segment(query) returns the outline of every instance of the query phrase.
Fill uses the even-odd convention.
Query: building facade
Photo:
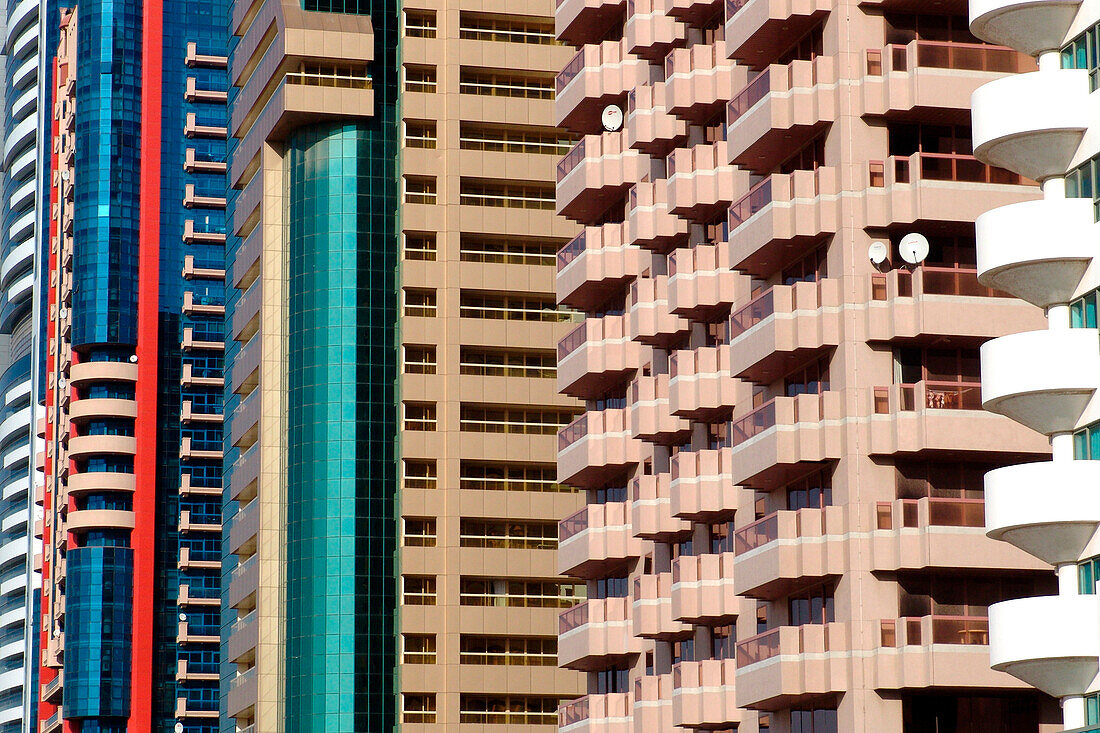
[[[556,79],[556,121],[582,138],[557,167],[557,211],[585,228],[559,255],[558,294],[562,303],[585,311],[586,321],[559,343],[558,386],[586,404],[586,413],[559,434],[559,480],[587,491],[587,505],[559,525],[559,570],[587,584],[587,601],[560,614],[559,661],[587,675],[587,694],[558,709],[562,731],[697,730],[791,733],[1060,730],[1058,702],[1025,686],[988,639],[1001,609],[1029,608],[1059,585],[1049,561],[986,536],[985,472],[1050,458],[1047,437],[984,409],[1001,389],[982,382],[979,366],[1020,332],[1046,327],[1042,309],[1008,297],[1009,281],[978,280],[975,220],[991,208],[1040,206],[1039,172],[975,147],[983,117],[971,124],[970,95],[984,85],[1012,84],[1037,67],[1032,56],[972,36],[965,2],[705,0],[633,0],[624,4],[563,0],[556,8],[557,36],[577,49]],[[1033,358],[1064,359],[1044,343],[1026,347]],[[1008,635],[1020,645],[1043,637],[1018,629]],[[1083,366],[1082,384],[1094,391],[1097,369]],[[1096,365],[1096,336],[1089,352],[1077,365]],[[1015,124],[1021,98],[1000,123]],[[974,30],[997,44],[1009,36]],[[1017,3],[1050,9],[1073,3]],[[1047,629],[1065,616],[1045,613]],[[1020,154],[1039,154],[1046,138]]]
[[[1091,1],[1054,4],[974,1],[970,8],[970,30],[987,41],[1015,48],[1038,59],[1038,71],[989,82],[973,94],[973,132],[976,157],[1041,182],[1042,196],[1037,200],[999,207],[979,217],[977,224],[977,264],[982,282],[1044,309],[1048,318],[1031,331],[997,338],[982,346],[983,399],[986,409],[1009,417],[1051,439],[1051,461],[1005,466],[985,475],[988,533],[1056,567],[1058,577],[1057,594],[1005,601],[990,609],[991,661],[994,666],[1061,700],[1065,729],[1100,730],[1100,680],[1098,676],[1100,609],[1096,586],[1100,543],[1095,536],[1100,510],[1093,492],[1100,479],[1100,409],[1095,396],[1100,383],[1097,312],[1100,275],[1094,263],[1098,196],[1095,184],[1100,153],[1097,125],[1100,113],[1093,91],[1098,87],[1100,4]]]
[[[238,0],[232,7],[229,235],[227,250],[225,626],[223,637],[224,731],[451,729],[459,725],[552,726],[559,701],[581,692],[580,675],[556,668],[556,612],[577,603],[584,587],[556,576],[556,521],[580,506],[576,493],[555,479],[556,433],[578,413],[576,401],[556,395],[554,346],[575,316],[558,308],[554,294],[554,256],[576,229],[554,213],[554,165],[573,140],[553,126],[554,75],[570,54],[555,42],[549,0],[510,2],[351,0]]]
[[[92,1],[61,10],[57,53],[52,64],[53,105],[47,266],[44,415],[36,426],[45,446],[36,459],[44,477],[41,563],[42,577],[39,731],[171,730],[207,733],[218,730],[221,551],[221,493],[224,283],[227,8],[217,0],[134,0],[116,3]]]

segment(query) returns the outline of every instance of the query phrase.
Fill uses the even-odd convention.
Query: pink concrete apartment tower
[[[559,390],[586,402],[586,413],[559,433],[559,480],[586,491],[587,505],[559,524],[559,571],[587,583],[587,600],[559,616],[559,663],[587,674],[587,694],[559,707],[559,729],[573,733],[669,731],[808,733],[1035,733],[1062,730],[1058,702],[990,664],[988,608],[999,601],[1057,594],[1057,576],[1044,560],[986,535],[983,475],[1000,467],[1049,460],[1048,437],[983,409],[979,348],[990,339],[1047,328],[1042,309],[978,282],[974,221],[988,210],[1043,198],[1034,181],[973,156],[970,95],[989,81],[1036,69],[1035,57],[972,36],[964,0],[558,0],[557,37],[577,50],[556,79],[556,122],[580,138],[558,166],[557,211],[584,228],[558,255],[558,298],[587,316],[558,346]]]

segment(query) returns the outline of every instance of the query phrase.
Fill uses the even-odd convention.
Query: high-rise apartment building
[[[1056,375],[1085,345],[1010,335],[1046,326],[1043,311],[978,281],[974,219],[996,206],[1043,206],[1034,168],[1001,169],[1017,159],[972,150],[970,94],[994,79],[1035,68],[1034,59],[1011,48],[984,44],[971,34],[965,2],[706,0],[561,1],[556,11],[557,36],[578,49],[556,78],[556,120],[582,139],[558,165],[557,210],[585,228],[559,255],[558,291],[562,303],[585,310],[587,320],[559,344],[558,381],[564,393],[586,400],[587,413],[560,434],[559,480],[587,491],[587,507],[560,523],[559,570],[587,583],[587,602],[560,614],[559,655],[564,666],[587,673],[587,694],[559,708],[559,727],[566,731],[693,730],[794,733],[1052,732],[1061,722],[1056,700],[1022,685],[1008,656],[990,670],[990,605],[1009,599],[1052,594],[1058,583],[1047,560],[986,537],[983,475],[989,470],[1048,458],[1047,438],[983,408],[979,355],[983,342],[1014,344],[1005,374],[1053,387],[1026,366],[1040,358]],[[1059,75],[1004,79],[1003,111],[984,120],[997,135],[1044,124]],[[1046,245],[1057,214],[1041,221],[1022,215],[1003,225],[1020,244],[1000,251],[1007,259],[1030,252],[1077,253],[1077,241]],[[1044,615],[1045,625],[1015,627],[1004,647],[1038,645],[1046,630],[1070,633],[1048,598],[994,607]],[[1067,383],[1081,407],[1095,388],[1096,336]],[[1058,12],[1074,3],[983,3]],[[1054,389],[1026,407],[1041,413],[1062,401]],[[1031,78],[1034,97],[1008,92],[1008,84]],[[1047,156],[1041,135],[1016,154]],[[1072,286],[1040,304],[1066,305]],[[1042,488],[1020,472],[1019,491]],[[1084,271],[1083,257],[1058,274]],[[985,391],[987,405],[1006,381]]]
[[[556,667],[556,613],[579,602],[584,586],[556,574],[557,520],[580,506],[579,496],[555,478],[556,433],[580,412],[577,402],[556,394],[554,346],[576,317],[557,307],[554,291],[554,257],[577,228],[555,214],[554,165],[574,140],[554,127],[554,77],[571,53],[555,41],[550,0],[483,3],[467,0],[237,0],[232,6],[230,165],[226,374],[227,458],[227,558],[224,703],[227,731],[410,730],[506,725],[513,729],[553,726],[558,703],[581,692],[581,676]]]
[[[984,406],[1049,437],[1053,449],[1050,461],[1006,466],[987,474],[985,482],[988,532],[1057,568],[1057,595],[1004,601],[990,610],[991,660],[994,666],[1061,700],[1065,729],[1100,730],[1100,597],[1097,593],[1100,565],[1100,509],[1095,492],[1100,485],[1100,417],[1100,344],[1097,329],[1100,272],[1095,268],[1100,147],[1096,132],[1100,113],[1096,98],[1100,67],[1100,5],[1092,1],[1036,4],[1001,0],[973,0],[970,10],[970,28],[975,35],[1037,57],[1038,71],[989,82],[974,93],[974,144],[976,157],[1041,182],[1042,198],[1000,207],[986,213],[977,221],[977,262],[981,281],[1045,309],[1047,318],[1032,331],[998,338],[981,347]]]
[[[36,457],[43,474],[40,731],[166,731],[212,733],[218,730],[219,674],[224,276],[227,8],[223,0],[88,0],[61,11],[58,50],[51,69],[53,94],[49,226],[46,243],[45,415],[37,424],[45,449]]]

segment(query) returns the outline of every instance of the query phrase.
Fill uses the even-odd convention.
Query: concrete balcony
[[[180,512],[179,525],[179,532],[215,532],[220,533],[222,529],[222,522],[214,522],[202,520],[193,520],[190,510],[183,510]]]
[[[689,249],[677,249],[669,254],[668,263],[669,282],[668,289],[670,306],[675,314],[699,321],[710,322],[716,314],[727,312],[732,304],[747,296],[751,288],[751,279],[732,270],[728,261],[728,248],[721,245],[698,244]]]
[[[791,39],[803,37],[824,15],[836,8],[836,0],[810,0],[806,2],[799,0],[725,0],[726,10],[725,33],[727,53],[729,57],[754,68],[760,68],[770,63],[790,45]]]
[[[108,418],[137,418],[137,408],[136,401],[128,399],[100,398],[73,400],[69,412],[70,421],[79,424],[89,420]]]
[[[1031,72],[1037,68],[1034,59],[1009,48],[967,43],[915,40],[905,45],[889,45],[882,49],[867,49],[865,74],[860,87],[863,114],[878,116],[898,116],[906,114],[920,114],[922,110],[937,109],[965,114],[970,110],[972,94],[982,85],[1007,74]]]
[[[982,410],[981,387],[978,383],[947,383],[922,381],[914,384],[895,385],[873,388],[869,396],[872,404],[868,405],[860,398],[861,408],[871,412],[869,451],[871,455],[914,454],[927,456],[964,451],[994,459],[1019,461],[1026,456],[1039,457],[1049,455],[1050,447],[1047,438],[1009,419]]]
[[[1053,462],[1040,462],[1001,467],[985,475],[986,529],[991,538],[1009,543],[1052,565],[1078,562],[1100,524],[1100,498],[1095,489],[1100,483],[1100,462],[1080,460]]]
[[[662,252],[671,247],[687,244],[688,238],[688,221],[670,214],[667,196],[667,186],[662,182],[656,183],[641,183],[631,188],[628,196],[625,229],[625,243]]]
[[[230,625],[229,636],[224,661],[231,663],[249,663],[255,661],[255,651],[258,644],[258,613],[253,610],[244,616],[240,617]]]
[[[85,435],[71,437],[69,441],[69,457],[75,460],[83,460],[100,454],[131,455],[136,455],[136,441],[134,437],[119,435]]]
[[[682,45],[686,31],[686,25],[669,14],[673,0],[636,0],[627,7],[633,12],[628,12],[623,32],[627,52],[654,62],[658,62],[665,58],[671,47]]]
[[[69,378],[72,386],[83,387],[92,382],[107,381],[137,382],[138,368],[136,364],[127,362],[95,361],[75,364],[71,365]]]
[[[691,633],[692,627],[674,619],[672,612],[671,594],[672,576],[671,572],[654,574],[645,574],[635,578],[633,585],[633,605],[632,614],[634,635],[639,637],[666,640],[673,640]]]
[[[662,276],[635,279],[631,285],[629,300],[629,320],[631,340],[658,347],[666,347],[680,340],[690,331],[691,322],[672,313],[668,297],[668,276]]]
[[[727,125],[726,162],[762,173],[771,171],[793,150],[799,149],[815,137],[823,128],[837,119],[839,99],[836,93],[837,75],[834,58],[825,56],[811,61],[794,61],[787,65],[771,64],[733,95],[727,105]]]
[[[633,708],[634,731],[675,731],[672,722],[672,707],[673,685],[672,674],[648,674],[634,679]]]
[[[852,651],[847,625],[838,622],[818,625],[782,626],[737,643],[737,700],[742,708],[775,709],[796,704],[799,699],[843,692],[852,689],[853,682],[850,677],[850,658]]]
[[[1059,69],[1015,75],[990,82],[974,92],[972,102],[974,156],[986,163],[1016,172],[1030,179],[1040,181],[1050,176],[1064,176],[1074,159],[1091,120],[1095,118],[1095,107],[1090,102],[1089,72],[1084,69]]]
[[[673,618],[689,623],[701,623],[729,621],[745,612],[749,602],[736,594],[734,587],[735,556],[731,551],[718,554],[708,553],[691,556],[681,556],[672,562],[671,606]]]
[[[69,512],[64,526],[67,531],[74,533],[81,533],[93,530],[106,529],[113,529],[132,530],[135,526],[136,517],[134,511],[99,509],[92,510],[75,510]]]
[[[582,488],[597,488],[602,482],[643,460],[643,448],[640,440],[629,433],[629,418],[625,408],[587,412],[560,432],[558,438],[558,481]]]
[[[690,438],[692,428],[689,421],[674,415],[669,411],[668,394],[669,375],[665,374],[652,376],[637,376],[631,385],[629,406],[630,422],[630,431],[632,435],[647,442],[669,445],[681,444]]]
[[[594,398],[604,394],[609,387],[624,382],[631,372],[641,368],[650,358],[650,348],[631,340],[626,316],[614,315],[588,319],[568,334],[558,344],[557,391],[581,398]]]
[[[238,674],[230,679],[228,694],[226,700],[226,712],[229,717],[237,718],[241,717],[254,717],[254,707],[260,701],[258,695],[258,682],[256,676],[256,667],[252,667],[244,672]],[[248,716],[247,712],[252,709],[252,715]]]
[[[558,710],[558,732],[563,733],[632,733],[630,693],[609,693],[588,695],[560,704]]]
[[[583,578],[598,578],[624,566],[629,558],[640,556],[643,541],[633,536],[630,523],[630,507],[626,501],[601,504],[591,504],[559,522],[558,573]]]
[[[737,706],[736,691],[736,663],[734,659],[712,659],[692,662],[681,662],[673,667],[672,724],[685,729],[703,729],[728,728],[739,725],[743,718],[743,711]]]
[[[709,221],[741,196],[750,185],[748,173],[726,163],[726,141],[675,149],[666,157],[667,194],[670,210],[674,215],[696,221]]]
[[[69,495],[79,496],[85,493],[106,491],[113,492],[134,492],[136,488],[136,482],[134,474],[128,473],[104,472],[90,472],[86,473],[74,473],[69,477],[67,488]]]
[[[668,111],[678,117],[698,123],[708,119],[747,82],[748,71],[744,66],[738,65],[729,60],[725,41],[716,41],[712,44],[696,43],[688,47],[671,50],[665,59],[666,104]]]
[[[599,227],[587,227],[557,253],[557,272],[556,287],[559,302],[583,310],[593,310],[622,288],[626,282],[638,276],[651,265],[652,254],[625,243],[624,224],[606,224]]]
[[[803,509],[796,511],[779,511],[738,529],[735,535],[734,591],[739,595],[774,601],[806,583],[806,579],[816,579],[843,575],[847,566],[847,521],[845,507],[830,507],[819,509]]]
[[[731,376],[732,353],[728,345],[709,347],[701,347],[691,350],[676,350],[669,354],[669,408],[672,413],[686,418],[708,422],[715,422],[732,413],[740,381]]]
[[[217,672],[207,673],[195,671],[189,668],[187,659],[178,659],[175,678],[177,682],[189,682],[200,681],[217,682],[221,676]]]
[[[993,669],[1005,672],[1054,697],[1082,695],[1096,683],[1100,653],[1100,626],[1095,622],[1100,614],[1100,595],[1060,595],[1017,599],[994,604],[989,608],[990,642],[990,661]]]
[[[970,29],[976,36],[990,42],[1019,49],[1031,55],[1037,55],[1041,52],[1060,49],[1081,5],[1080,0],[971,0],[970,5]]]
[[[731,314],[729,332],[731,362],[730,367],[732,376],[761,384],[769,384],[807,361],[809,355],[840,343],[842,295],[840,279],[826,279],[818,281],[774,286]]]
[[[621,19],[625,0],[559,0],[556,5],[555,19],[556,33],[561,40],[571,44],[591,43],[599,42],[611,25]]]
[[[710,450],[682,451],[672,457],[670,465],[671,493],[671,508],[674,516],[703,521],[708,517],[726,515],[738,508],[737,497],[737,487],[732,477],[732,452],[729,447]]]
[[[599,118],[605,106],[612,103],[624,104],[627,91],[656,81],[658,70],[652,69],[647,61],[627,52],[624,41],[605,41],[582,47],[557,76],[555,105],[556,125],[567,129],[584,130],[598,129]]]
[[[643,641],[632,634],[631,605],[630,598],[616,598],[591,599],[559,614],[558,656],[559,666],[584,671],[593,671],[606,668],[643,651]]]
[[[577,221],[590,222],[600,217],[617,201],[623,198],[626,189],[642,180],[650,173],[650,160],[647,154],[626,147],[625,132],[619,131],[585,136],[558,162],[556,197],[558,214]]]
[[[670,479],[668,473],[635,477],[631,483],[631,529],[636,537],[658,541],[667,541],[691,531],[692,527],[691,523],[677,518],[672,514]]]
[[[669,148],[687,139],[687,122],[668,113],[666,101],[666,86],[662,81],[649,86],[639,87],[629,92],[627,98],[626,120],[624,127],[627,143],[630,147],[652,154],[664,153]]]
[[[1045,435],[1073,431],[1100,385],[1100,333],[1095,329],[1072,329],[1032,331],[1000,337],[981,345],[982,406],[989,411],[1004,415]]]
[[[1053,304],[1064,304],[1071,300],[1095,255],[1096,224],[1091,200],[1083,198],[1043,199],[1004,206],[982,214],[976,221],[978,279],[985,285],[1012,294],[1044,309]]]

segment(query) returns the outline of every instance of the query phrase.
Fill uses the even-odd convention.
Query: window
[[[434,693],[402,693],[402,722],[407,723],[436,723],[436,699]]]
[[[709,525],[710,543],[709,554],[718,554],[734,552],[734,524],[731,520],[727,522],[717,523]]]
[[[461,261],[554,266],[556,254],[567,242],[560,239],[541,239],[513,236],[468,235],[462,234],[460,242],[460,257]]]
[[[834,590],[831,584],[828,584],[809,589],[788,598],[789,625],[796,626],[831,623],[835,621],[834,598]]]
[[[611,668],[592,673],[594,679],[596,694],[613,694],[626,693],[630,691],[629,669],[625,667],[611,667]]]
[[[556,43],[554,22],[550,19],[526,17],[513,15],[494,15],[461,11],[460,16],[460,38],[473,40],[551,45]]]
[[[990,464],[968,462],[897,460],[895,464],[895,475],[896,495],[897,499],[943,498],[980,499],[984,497],[984,474],[997,466]]]
[[[432,149],[437,148],[437,123],[433,120],[406,120],[405,125],[405,146],[409,148]]]
[[[434,66],[405,65],[404,69],[405,73],[405,92],[435,93],[437,91],[436,70]]]
[[[403,593],[402,604],[407,605],[436,605],[437,596],[436,589],[436,576],[409,576],[403,576]]]
[[[802,394],[820,394],[829,390],[829,357],[824,356],[792,372],[785,377],[785,392],[787,397],[792,397]]]
[[[435,635],[404,634],[403,639],[403,646],[402,663],[407,664],[435,664],[437,660]]]
[[[1068,173],[1065,180],[1067,198],[1083,198],[1092,200],[1094,208],[1094,218],[1100,222],[1100,186],[1097,179],[1100,178],[1100,156],[1097,156]]]
[[[435,547],[437,538],[436,533],[436,518],[404,518],[404,545],[408,547]]]
[[[407,176],[404,178],[405,184],[405,203],[412,204],[420,204],[433,205],[437,203],[436,180],[434,177],[423,177]]]
[[[575,488],[557,483],[557,470],[554,464],[484,463],[469,461],[462,461],[460,467],[460,488],[476,490],[530,491],[547,492],[574,492]]]
[[[567,310],[560,310],[553,296],[527,293],[492,291],[462,290],[460,297],[460,316],[466,318],[550,322],[565,322],[574,319],[574,314]]]
[[[403,428],[410,431],[435,431],[437,426],[436,403],[403,402],[404,413]]]
[[[1100,581],[1100,557],[1095,557],[1078,563],[1079,594],[1084,595],[1093,595],[1097,594],[1097,582]]]
[[[557,522],[526,521],[510,520],[512,521],[463,518],[460,523],[460,547],[526,549],[556,549],[558,542]]]
[[[427,10],[406,10],[404,15],[405,19],[405,34],[408,37],[421,38],[435,38],[437,29],[435,11]]]
[[[1082,297],[1070,302],[1071,326],[1074,328],[1098,328],[1097,312],[1100,301],[1100,290],[1095,290]]]
[[[555,128],[528,126],[512,126],[470,123],[462,122],[460,128],[460,148],[470,150],[508,152],[562,156],[569,152],[574,143],[573,138],[566,133]]]
[[[713,627],[711,631],[712,641],[712,659],[734,659],[736,648],[736,627],[732,624],[728,625]]]
[[[1074,458],[1080,460],[1100,460],[1100,421],[1087,426],[1073,433],[1074,441]]]
[[[1090,91],[1096,91],[1100,83],[1100,25],[1096,25],[1083,33],[1062,49],[1061,60],[1061,66],[1065,69],[1084,69],[1089,71],[1090,85]]]
[[[403,488],[410,489],[437,489],[437,472],[435,460],[426,460],[404,459],[403,464]]]
[[[917,576],[899,576],[899,612],[902,617],[917,618],[931,615],[976,618],[988,617],[988,608],[991,604],[1010,599],[1057,593],[1057,580],[1055,575],[1017,578],[943,573]]]
[[[786,488],[788,510],[797,510],[805,508],[821,508],[832,505],[831,475],[824,469],[810,474],[789,484]]]
[[[460,604],[467,606],[518,607],[531,608],[570,608],[586,598],[586,589],[584,584],[554,581],[525,580],[467,577],[460,578]]]
[[[461,404],[460,430],[467,432],[502,433],[544,435],[556,435],[560,429],[571,422],[575,414],[572,410],[556,408],[529,408],[505,406]]]
[[[407,374],[435,374],[437,365],[436,360],[436,346],[406,345],[403,347],[404,355],[403,361],[404,367],[403,371]]]
[[[541,696],[519,696],[462,694],[460,698],[460,723],[471,723],[485,725],[496,724],[519,725],[538,725],[557,726],[557,716],[558,698]]]
[[[471,635],[462,635],[460,641],[460,663],[476,665],[537,666],[546,666],[553,667],[557,665],[557,637],[502,637]]]
[[[556,355],[553,350],[537,351],[527,351],[462,347],[460,354],[460,373],[481,376],[498,376],[532,378],[554,378],[556,374]]]
[[[791,733],[838,733],[836,709],[822,708],[814,709],[795,709],[791,711]]]
[[[528,209],[551,211],[556,210],[556,196],[554,183],[537,183],[529,181],[516,181],[462,178],[460,182],[460,205]]]
[[[612,598],[625,598],[630,596],[630,581],[628,577],[624,576],[622,577],[613,577],[603,578],[593,581],[593,598],[601,599]]]
[[[404,235],[404,258],[408,260],[435,261],[437,253],[436,234],[432,232],[409,232]]]
[[[298,71],[290,71],[286,73],[286,80],[287,84],[359,89],[372,89],[372,80],[365,67],[324,63],[302,63]]]
[[[467,94],[550,100],[554,99],[555,91],[554,74],[533,72],[528,74],[503,72],[493,69],[462,67],[460,71],[460,93]]]
[[[816,282],[827,277],[827,254],[826,247],[822,245],[808,254],[784,267],[781,276],[784,285],[792,285],[798,282]]]
[[[408,317],[435,317],[437,314],[436,291],[429,289],[419,289],[407,288],[403,290],[404,302],[403,314]]]

